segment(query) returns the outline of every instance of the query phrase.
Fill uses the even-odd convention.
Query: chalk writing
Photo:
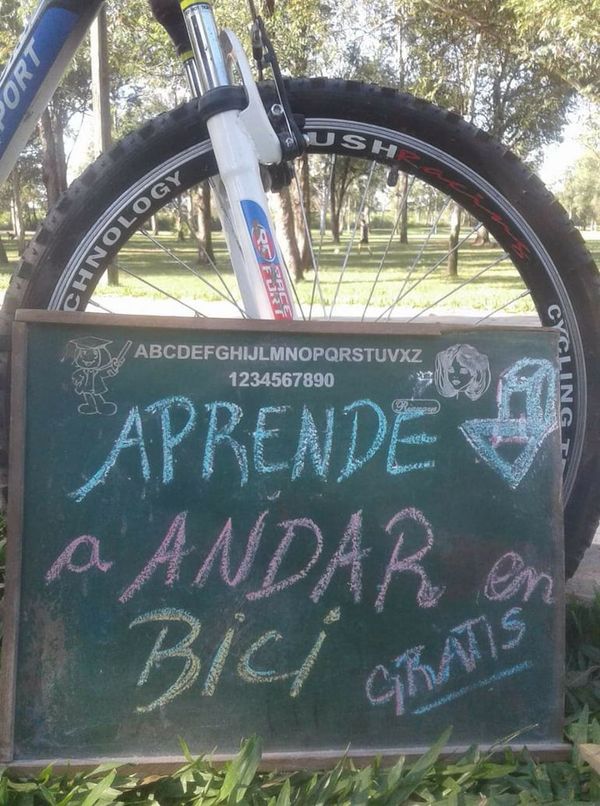
[[[463,433],[478,455],[514,489],[519,485],[529,470],[543,441],[550,433],[558,428],[558,421],[556,401],[557,372],[551,363],[544,359],[521,359],[500,375],[498,383],[498,415],[496,419],[475,419],[464,422],[461,427]],[[502,452],[506,446],[521,446],[516,458],[512,459]]]
[[[181,658],[184,662],[183,668],[176,680],[163,694],[149,704],[135,707],[138,712],[149,712],[167,704],[193,685],[200,671],[200,661],[191,649],[191,645],[200,633],[201,623],[186,611],[170,608],[162,608],[144,614],[131,621],[130,628],[152,622],[177,622],[189,626],[189,632],[179,641],[171,647],[163,649],[163,645],[168,632],[168,627],[162,627],[137,683],[138,688],[147,683],[152,669],[160,666],[161,661],[172,658]]]
[[[400,559],[399,554],[404,542],[404,530],[400,533],[385,572],[385,576],[375,603],[375,608],[377,612],[383,611],[387,591],[394,574],[406,572],[415,574],[421,581],[417,595],[417,602],[420,607],[429,608],[436,606],[446,587],[439,587],[433,586],[421,563],[422,558],[433,548],[433,532],[430,524],[421,512],[413,508],[406,508],[394,516],[384,529],[389,535],[397,524],[411,521],[419,525],[425,533],[425,545],[410,556]]]
[[[478,400],[487,390],[490,384],[491,377],[488,357],[469,344],[456,344],[437,354],[435,361],[435,384],[438,391],[442,396],[449,398],[458,397],[463,394],[471,400]]]
[[[362,525],[362,510],[353,514],[350,519],[346,530],[338,547],[321,578],[315,586],[310,596],[313,602],[317,603],[326,591],[337,569],[351,566],[351,572],[349,586],[355,603],[360,603],[362,595],[362,559],[367,556],[371,549],[361,549]],[[347,552],[348,543],[352,548]]]
[[[72,361],[76,368],[72,375],[72,382],[75,393],[84,399],[78,407],[78,413],[86,415],[112,415],[117,412],[117,404],[106,400],[104,396],[108,391],[105,380],[118,374],[132,345],[132,341],[128,340],[117,356],[113,357],[107,347],[113,342],[93,335],[70,340],[65,351],[65,357],[71,357]]]
[[[385,414],[379,406],[371,401],[366,399],[356,401],[344,407],[343,412],[345,416],[353,411],[351,439],[346,463],[339,475],[337,481],[340,482],[350,476],[371,459],[383,444],[385,438],[387,421]],[[359,415],[360,409],[369,409],[376,414],[377,422],[377,427],[370,446],[366,450],[362,457],[356,455]]]
[[[416,708],[413,713],[417,715],[422,715],[473,692],[479,689],[486,688],[492,684],[501,680],[506,679],[522,672],[530,670],[534,667],[532,661],[525,661],[501,670],[483,679],[462,687],[457,690],[443,696],[431,703]]]
[[[235,628],[229,628],[215,654],[205,681],[202,691],[203,696],[213,696],[215,692],[228,657],[235,632]],[[243,623],[245,616],[243,613],[236,613],[234,617],[238,622]]]
[[[110,417],[80,417],[71,405],[62,421],[59,414],[75,368],[65,361],[44,383],[48,406],[26,394],[35,414],[26,436],[44,444],[52,411],[51,465],[40,474],[26,444],[25,482],[32,485],[23,520],[33,535],[24,545],[24,626],[19,628],[17,661],[24,685],[13,724],[23,747],[34,737],[30,758],[42,757],[67,735],[68,755],[97,754],[117,736],[122,757],[154,750],[181,725],[199,751],[229,752],[243,734],[262,733],[267,752],[317,752],[341,748],[403,747],[433,741],[443,724],[456,724],[456,742],[488,741],[537,722],[526,741],[554,732],[561,682],[552,642],[559,633],[561,595],[559,527],[560,471],[557,439],[543,440],[557,425],[552,333],[511,335],[518,349],[500,347],[500,336],[446,330],[432,339],[416,333],[407,351],[390,329],[363,337],[375,352],[359,366],[335,349],[328,386],[316,349],[339,343],[352,352],[363,334],[275,332],[242,328],[227,336],[174,334],[175,325],[134,335],[141,345],[109,388],[119,409]],[[277,363],[273,351],[288,343],[303,356],[301,371]],[[36,738],[47,701],[57,736]],[[53,361],[60,359],[68,336],[53,336]],[[259,364],[269,352],[272,369]],[[75,704],[65,688],[79,692]]]
[[[335,407],[328,407],[317,415],[305,404],[295,407],[285,405],[260,407],[256,413],[253,428],[245,420],[244,408],[233,401],[217,400],[203,405],[208,418],[205,437],[197,472],[203,481],[211,483],[220,468],[223,473],[233,466],[240,489],[249,484],[251,472],[262,476],[280,474],[295,482],[307,476],[315,476],[327,482],[331,474],[340,484],[364,469],[381,453],[386,452],[385,471],[392,476],[432,469],[436,464],[430,448],[438,442],[437,434],[411,430],[411,422],[436,414],[439,408],[417,401],[418,405],[403,407],[389,420],[381,406],[369,399],[360,399],[343,406],[337,417]],[[139,454],[141,474],[131,480],[144,483],[155,477],[164,485],[173,484],[176,473],[176,449],[193,436],[202,444],[202,435],[196,435],[199,418],[197,408],[189,397],[175,395],[157,400],[144,408],[132,407],[106,458],[85,483],[69,494],[76,502],[81,502],[114,471],[123,452],[133,449]],[[151,466],[144,423],[147,416],[159,418],[161,432],[162,466],[160,470]],[[341,459],[337,470],[330,467],[335,446]],[[402,448],[411,461],[401,462],[398,455]],[[317,422],[324,423],[324,434],[320,437]],[[175,425],[183,417],[183,424]]]
[[[277,592],[284,590],[299,581],[305,578],[312,567],[317,563],[323,548],[323,538],[320,528],[310,518],[297,518],[279,524],[286,530],[269,564],[261,589],[247,594],[249,601],[267,597]],[[299,529],[306,535],[306,529],[314,539],[314,552],[302,569],[282,580],[275,582],[280,567]]]
[[[218,554],[221,553],[220,574],[223,581],[230,587],[235,587],[246,579],[252,567],[262,536],[265,520],[268,514],[268,510],[261,513],[249,533],[245,554],[239,565],[238,570],[233,577],[231,573],[230,552],[233,535],[232,519],[229,518],[206,559],[195,577],[194,586],[203,587],[211,571]]]
[[[186,537],[185,526],[187,513],[183,512],[176,516],[158,550],[136,578],[122,593],[119,597],[120,602],[127,602],[147,582],[159,567],[166,564],[167,568],[165,581],[165,585],[172,587],[179,576],[179,570],[183,554],[183,549]]]
[[[150,477],[150,466],[143,436],[142,423],[138,407],[134,406],[130,411],[118,437],[111,449],[108,456],[102,465],[84,485],[68,494],[79,503],[97,486],[104,483],[110,471],[114,467],[121,452],[126,449],[133,448],[138,449],[142,476],[146,482]]]
[[[522,593],[522,601],[528,601],[538,586],[541,584],[541,597],[546,604],[550,604],[554,601],[552,596],[553,588],[553,581],[551,575],[545,572],[539,572],[531,566],[526,566],[525,562],[519,554],[511,551],[503,555],[494,565],[487,578],[484,591],[486,597],[491,600],[500,601],[506,601]]]
[[[291,479],[296,480],[303,475],[307,453],[310,457],[316,474],[322,478],[327,477],[333,443],[334,419],[334,411],[332,407],[326,409],[326,425],[324,442],[322,448],[319,442],[318,430],[312,412],[305,404],[302,410],[300,430],[298,440],[298,444],[293,461]]]
[[[499,655],[499,649],[492,624],[487,616],[481,615],[453,627],[446,638],[436,672],[433,664],[422,659],[427,648],[423,645],[412,646],[393,660],[390,668],[384,664],[377,664],[365,680],[365,694],[370,705],[379,706],[393,702],[396,715],[401,716],[407,712],[409,701],[435,694],[452,681],[475,675],[481,665],[497,662]],[[532,663],[527,661],[485,676],[484,680],[471,682],[424,705],[420,705],[412,709],[412,713],[422,714],[467,694],[489,682],[502,679],[532,668]],[[504,613],[496,630],[511,634],[517,632],[499,645],[502,651],[510,651],[519,646],[527,630],[520,608],[514,608]]]
[[[327,542],[319,525],[310,518],[300,517],[278,522],[275,527],[284,531],[272,553],[258,557],[270,511],[266,510],[259,514],[247,535],[244,553],[235,572],[231,568],[231,553],[235,538],[232,518],[228,518],[193,579],[180,579],[183,565],[189,566],[188,556],[197,554],[195,548],[187,547],[187,512],[179,513],[173,520],[159,546],[134,579],[120,593],[118,600],[122,605],[131,600],[164,568],[158,583],[172,589],[176,583],[202,589],[207,583],[220,555],[217,574],[227,587],[236,588],[246,581],[256,563],[267,569],[259,589],[244,592],[245,598],[252,602],[271,597],[299,584],[308,577],[319,561]],[[406,574],[406,582],[401,589],[410,599],[414,596],[420,608],[433,608],[437,605],[446,588],[432,583],[423,562],[435,546],[432,526],[421,511],[409,507],[395,514],[385,526],[385,533],[392,536],[400,528],[386,565],[382,582],[378,585],[374,608],[377,613],[383,612],[387,595],[394,579]],[[363,512],[359,510],[351,515],[337,547],[316,582],[312,579],[308,596],[316,605],[324,597],[336,573],[349,569],[348,589],[355,604],[361,603],[363,598],[363,563],[370,556],[373,546],[363,547]],[[302,559],[295,570],[283,579],[277,577],[293,545],[298,542],[303,546]],[[406,536],[423,544],[415,550],[405,551]],[[52,567],[63,568],[71,555],[64,552]],[[93,555],[93,562],[87,564],[84,570],[100,561]],[[415,593],[414,576],[419,581]],[[111,563],[100,570],[109,570]]]
[[[82,535],[69,543],[68,545],[55,561],[45,575],[46,585],[58,579],[64,569],[74,573],[80,574],[88,571],[93,568],[105,573],[112,567],[113,563],[111,562],[102,561],[100,557],[100,542],[96,537],[89,535]],[[84,564],[75,564],[74,560],[74,556],[77,550],[81,546],[86,546],[89,550],[89,559]]]
[[[145,410],[150,413],[159,413],[161,420],[163,456],[163,484],[168,484],[173,481],[174,476],[173,461],[173,449],[182,442],[195,426],[196,420],[196,412],[192,401],[188,398],[181,396],[174,396],[154,402]],[[172,409],[181,408],[187,413],[187,418],[183,427],[177,432],[173,432],[172,419]]]
[[[214,471],[215,454],[217,445],[223,444],[230,447],[237,461],[240,471],[240,485],[244,486],[248,481],[249,476],[247,450],[236,440],[231,435],[243,416],[243,411],[237,404],[224,401],[218,401],[205,406],[210,416],[203,463],[203,475],[204,479],[210,479]],[[219,409],[229,414],[229,419],[218,428]]]
[[[196,682],[201,672],[201,661],[197,649],[192,646],[202,631],[202,623],[188,612],[174,608],[161,608],[142,615],[130,622],[129,629],[152,623],[167,622],[160,630],[137,682],[137,687],[142,687],[148,683],[153,670],[159,670],[163,661],[174,658],[183,660],[183,667],[174,682],[159,696],[148,704],[135,707],[138,712],[149,712],[165,706],[182,694]],[[282,671],[261,667],[258,658],[262,650],[284,640],[283,634],[274,628],[264,632],[241,653],[236,668],[237,675],[243,682],[253,684],[270,684],[291,680],[289,698],[298,698],[315,665],[327,637],[327,630],[321,630],[299,667],[289,671]],[[211,697],[215,695],[233,644],[237,626],[229,627],[214,654],[201,691],[203,696]],[[169,647],[165,647],[165,641],[169,632],[169,625],[181,625],[187,630],[184,636]],[[341,609],[337,607],[328,611],[323,620],[323,625],[330,626],[341,620]],[[246,620],[245,614],[237,612],[233,618],[240,624]]]

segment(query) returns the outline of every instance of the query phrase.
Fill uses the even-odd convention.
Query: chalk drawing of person
[[[456,344],[437,354],[435,361],[435,369],[434,376],[436,388],[441,395],[448,398],[457,397],[462,393],[473,401],[479,399],[487,390],[490,384],[491,378],[488,358],[471,345],[467,344]]]
[[[108,390],[104,379],[113,377],[118,373],[126,358],[127,353],[132,345],[132,341],[127,341],[117,357],[113,357],[108,349],[108,345],[113,342],[94,336],[86,336],[69,341],[65,353],[65,358],[71,358],[76,369],[72,375],[73,388],[76,394],[82,397],[84,402],[80,403],[78,407],[78,412],[86,415],[94,415],[98,414],[111,415],[117,411],[116,404],[106,400],[104,396]]]

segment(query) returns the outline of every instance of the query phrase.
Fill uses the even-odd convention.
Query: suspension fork
[[[258,163],[274,164],[282,162],[281,144],[268,119],[245,56],[235,36],[228,30],[219,35],[210,3],[199,0],[179,0],[194,57],[193,64],[188,58],[186,69],[193,91],[199,95],[199,103],[204,109],[219,174],[216,184],[225,191],[215,194],[227,243],[246,313],[252,318],[275,319],[295,319],[292,286],[275,236]],[[243,90],[233,82],[230,65],[234,61],[243,83]],[[223,41],[228,49],[224,54]]]

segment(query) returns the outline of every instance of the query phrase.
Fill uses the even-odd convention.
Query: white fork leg
[[[259,168],[260,134],[256,126],[257,115],[252,115],[253,129],[251,137],[244,123],[242,114],[236,108],[214,114],[206,121],[221,179],[228,201],[228,215],[222,220],[223,228],[233,227],[233,233],[226,233],[227,242],[232,245],[231,257],[245,310],[250,317],[269,319],[294,319],[293,297],[283,260],[275,239]],[[197,63],[200,83],[203,93],[229,86],[231,82],[228,69],[219,44],[218,35],[210,4],[194,0],[182,0],[181,4]],[[263,114],[266,140],[272,143],[273,133],[267,117]],[[248,95],[252,103],[256,103],[257,93],[249,88]],[[244,81],[248,82],[249,70],[241,69]]]

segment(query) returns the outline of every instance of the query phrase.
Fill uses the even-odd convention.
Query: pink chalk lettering
[[[522,601],[528,601],[539,584],[543,583],[542,599],[547,604],[551,604],[554,600],[552,595],[553,591],[553,579],[548,573],[538,571],[531,566],[527,566],[521,556],[515,552],[507,552],[493,566],[487,578],[484,591],[486,597],[493,601],[505,601],[518,595],[523,587]]]
[[[230,551],[233,538],[232,519],[228,519],[214,545],[199,571],[194,581],[195,586],[201,587],[206,583],[219,552],[221,552],[220,572],[222,580],[230,587],[235,587],[246,579],[252,567],[264,529],[264,521],[269,513],[268,509],[260,514],[249,534],[245,553],[236,573],[232,578],[231,571]]]
[[[83,535],[71,541],[55,561],[45,575],[46,585],[58,579],[65,568],[71,572],[80,574],[88,571],[93,567],[105,574],[112,566],[114,562],[103,562],[100,558],[100,545],[99,541],[96,537],[89,535]],[[74,555],[78,548],[83,545],[89,547],[90,555],[87,562],[83,564],[75,564],[73,560]]]
[[[285,529],[285,533],[269,564],[261,589],[247,594],[247,599],[254,600],[270,596],[289,587],[304,578],[320,557],[323,545],[323,538],[320,529],[310,518],[297,518],[278,524]],[[313,555],[303,569],[281,581],[275,582],[279,569],[296,534],[297,529],[308,529],[312,534],[316,543]]]
[[[316,604],[326,591],[336,570],[351,565],[349,587],[355,603],[360,603],[362,594],[362,559],[369,553],[370,549],[361,550],[362,520],[362,510],[352,514],[339,546],[329,563],[324,573],[309,596]],[[351,551],[346,551],[349,543],[351,543]]]
[[[368,701],[373,705],[384,705],[395,697],[396,701],[396,715],[399,716],[403,714],[404,710],[404,687],[397,675],[390,675],[388,669],[383,665],[379,664],[373,670],[367,679],[365,687],[365,691]],[[376,690],[377,677],[382,678],[383,682],[388,688],[382,688],[379,693]]]
[[[164,539],[156,552],[137,577],[122,593],[119,597],[119,602],[124,603],[132,598],[149,580],[158,568],[162,565],[167,565],[165,580],[165,585],[172,587],[179,577],[179,571],[184,552],[183,551],[186,539],[186,522],[187,512],[182,512],[176,516],[170,526]]]
[[[417,575],[420,580],[420,584],[416,599],[419,606],[423,608],[430,608],[436,606],[445,590],[445,586],[439,587],[433,586],[420,562],[433,546],[433,532],[431,526],[423,514],[414,508],[407,508],[395,514],[384,529],[390,535],[395,525],[404,521],[412,521],[420,526],[425,534],[425,544],[421,549],[400,561],[399,554],[404,542],[404,531],[400,532],[385,573],[384,579],[375,603],[376,612],[382,612],[384,608],[386,595],[393,576],[397,573],[408,572]]]

